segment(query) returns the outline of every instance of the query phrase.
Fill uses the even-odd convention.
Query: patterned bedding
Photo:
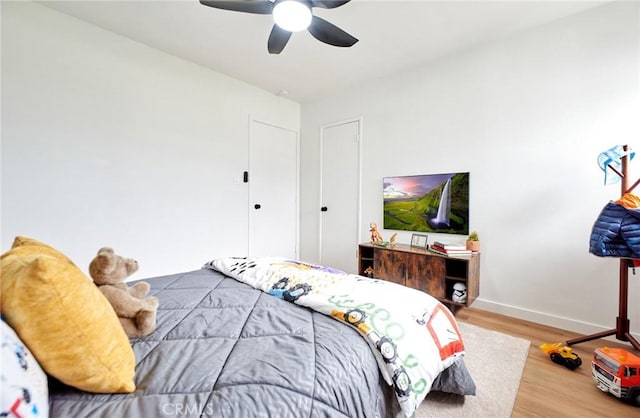
[[[429,392],[436,377],[464,354],[464,345],[454,317],[447,308],[434,298],[423,292],[386,281],[370,279],[330,268],[277,257],[261,257],[257,258],[225,258],[212,261],[205,266],[212,268],[270,294],[317,311],[351,326],[365,338],[375,357],[385,381],[393,387],[399,403],[406,416],[411,416]]]
[[[91,394],[50,381],[50,417],[58,417],[368,417],[393,417],[405,415],[395,398],[393,388],[386,383],[379,370],[376,358],[365,340],[356,330],[331,317],[273,296],[209,268],[185,273],[146,279],[152,285],[151,293],[160,299],[156,331],[147,337],[131,341],[136,355],[136,392],[129,394]],[[471,393],[473,383],[461,358],[437,377],[431,388],[464,394]]]

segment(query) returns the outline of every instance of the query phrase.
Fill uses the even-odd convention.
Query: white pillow
[[[47,378],[37,361],[12,329],[2,320],[0,326],[1,338],[0,386],[2,387],[0,414],[6,414],[12,416],[47,418],[49,413]]]

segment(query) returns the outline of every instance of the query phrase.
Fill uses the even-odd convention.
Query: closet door
[[[319,212],[320,216],[320,264],[332,267],[351,273],[357,274],[357,250],[359,242],[360,206],[360,160],[361,120],[350,120],[344,122],[323,126],[321,130],[321,191]]]
[[[249,186],[249,256],[280,256],[293,259],[298,259],[298,136],[296,131],[251,119],[250,133],[248,182]]]

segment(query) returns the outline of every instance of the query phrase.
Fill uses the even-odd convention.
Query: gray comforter
[[[136,357],[136,391],[131,394],[89,394],[53,382],[50,389],[50,417],[279,417],[393,417],[401,412],[391,389],[382,379],[375,359],[365,340],[353,329],[329,317],[269,295],[212,270],[203,269],[191,272],[148,279],[154,295],[160,299],[156,331],[148,337],[132,341]],[[463,362],[459,362],[450,375],[463,380],[469,377]],[[444,379],[441,387],[454,392],[462,389],[451,379]]]

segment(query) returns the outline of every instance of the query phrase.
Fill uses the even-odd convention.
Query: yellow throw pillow
[[[29,238],[17,237],[13,247],[0,258],[1,278],[1,307],[2,315],[31,351],[45,371],[66,384],[86,391],[100,393],[128,393],[134,391],[135,356],[128,339],[111,305],[89,278],[64,255],[52,247]]]
[[[43,247],[50,250],[55,254],[61,256],[65,256],[54,248],[42,242],[32,238],[20,236],[16,236],[14,240],[12,247],[13,248],[20,246],[36,246]]]

